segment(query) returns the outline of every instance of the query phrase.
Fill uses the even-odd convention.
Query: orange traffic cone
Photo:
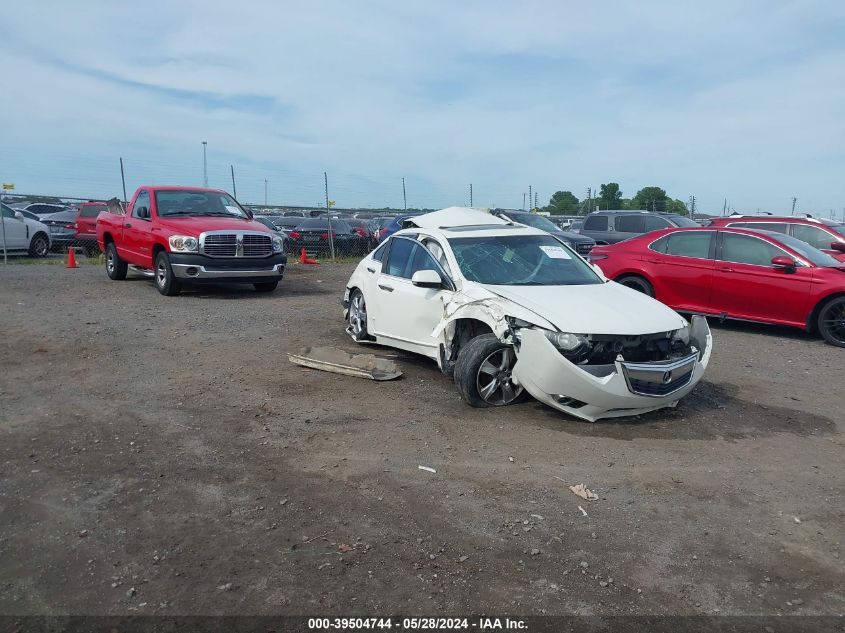
[[[72,247],[68,249],[68,254],[66,268],[78,268],[75,258],[75,252]]]
[[[319,264],[319,262],[315,260],[309,259],[307,256],[306,249],[303,247],[301,250],[300,263],[310,265]]]

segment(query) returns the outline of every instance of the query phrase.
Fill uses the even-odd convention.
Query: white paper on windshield
[[[571,259],[570,255],[566,251],[563,247],[559,246],[540,245],[539,247],[549,258],[556,259]]]
[[[231,214],[241,216],[242,214],[241,210],[237,207],[233,206],[225,205],[226,210]]]

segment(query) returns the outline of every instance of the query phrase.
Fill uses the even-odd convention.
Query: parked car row
[[[51,246],[50,229],[43,223],[36,219],[27,216],[21,211],[17,211],[4,203],[0,203],[0,226],[7,253],[25,253],[34,257],[44,257],[48,253]],[[2,249],[3,242],[0,242],[0,249]]]

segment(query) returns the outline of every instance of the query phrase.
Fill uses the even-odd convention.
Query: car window
[[[694,232],[677,232],[663,237],[650,245],[651,249],[665,254],[679,256],[706,259],[710,257],[710,244],[713,233],[709,231],[698,231]]]
[[[390,241],[388,240],[381,245],[373,252],[372,259],[376,261],[382,262],[384,257],[387,252],[388,245]]]
[[[140,218],[140,217],[137,213],[141,207],[146,207],[149,211],[150,203],[150,198],[149,194],[146,190],[139,193],[133,206],[132,217]]]
[[[398,277],[406,277],[405,272],[408,267],[414,249],[415,243],[408,239],[398,238],[394,238],[390,251],[387,264],[386,274]]]
[[[739,228],[745,228],[755,230],[761,230],[774,231],[785,234],[788,233],[788,224],[784,223],[768,222],[738,222],[734,223],[727,224],[728,227]]]
[[[405,277],[410,278],[418,271],[423,270],[431,270],[440,273],[434,259],[428,250],[420,244],[415,244],[411,258],[410,265],[406,271]]]
[[[584,221],[583,230],[602,231],[607,231],[608,227],[608,216],[590,216]]]
[[[15,218],[14,210],[4,204],[2,206],[2,215],[4,218],[8,218],[13,219]]]
[[[641,215],[623,216],[616,217],[615,226],[615,230],[619,232],[638,233],[645,233],[645,217]]]
[[[645,216],[645,232],[649,232],[662,229],[671,227],[672,226],[666,219],[656,216]]]
[[[446,273],[447,275],[452,276],[445,253],[441,245],[436,240],[429,238],[423,238],[422,243],[428,250],[434,258],[440,265]]]
[[[671,215],[667,216],[675,226],[684,228],[685,227],[695,227],[700,226],[699,224],[690,218],[678,215]]]
[[[746,235],[724,232],[723,235],[721,260],[729,262],[763,266],[771,266],[772,257],[787,255],[787,253],[762,239]]]
[[[80,213],[80,217],[91,218],[96,218],[100,212],[107,210],[107,205],[103,204],[97,204],[95,205],[86,205],[81,208]]]
[[[831,243],[838,240],[822,229],[815,226],[804,224],[792,224],[792,235],[796,238],[805,242],[819,249],[830,249]]]

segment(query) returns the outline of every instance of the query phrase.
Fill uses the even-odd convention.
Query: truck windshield
[[[160,217],[189,216],[230,216],[247,219],[248,215],[232,197],[223,192],[176,190],[157,190],[155,194],[157,212]]]

